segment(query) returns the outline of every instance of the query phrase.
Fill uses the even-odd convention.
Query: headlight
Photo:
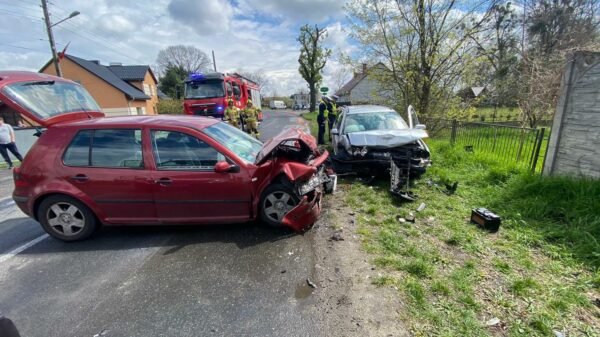
[[[368,150],[366,146],[364,147],[353,147],[352,150],[352,154],[355,156],[360,156],[364,157],[366,154],[367,156]]]

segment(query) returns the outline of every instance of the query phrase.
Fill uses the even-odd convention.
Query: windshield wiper
[[[45,81],[31,82],[23,84],[23,86],[41,85],[52,85],[56,82],[52,80],[53,81]]]

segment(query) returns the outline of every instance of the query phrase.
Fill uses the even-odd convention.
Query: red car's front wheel
[[[274,227],[279,227],[283,226],[283,219],[286,214],[298,205],[300,199],[291,187],[285,185],[280,183],[274,183],[267,187],[263,193],[260,204],[261,209],[260,211],[261,219],[268,225]]]

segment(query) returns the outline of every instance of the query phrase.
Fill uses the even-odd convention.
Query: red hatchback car
[[[27,72],[0,72],[0,101],[46,128],[26,156],[20,168],[14,170],[15,189],[13,198],[22,211],[37,220],[50,235],[61,240],[72,241],[88,238],[99,225],[145,224],[210,224],[247,222],[259,218],[271,226],[287,226],[300,232],[310,227],[319,216],[324,183],[331,182],[324,165],[329,153],[317,149],[314,138],[299,129],[289,129],[263,144],[245,133],[216,119],[194,116],[134,116],[106,118],[91,96],[77,83],[49,75]]]

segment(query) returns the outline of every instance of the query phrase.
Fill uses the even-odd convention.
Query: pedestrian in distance
[[[325,143],[324,138],[325,134],[326,122],[326,117],[328,112],[327,108],[326,97],[322,97],[319,106],[319,112],[317,117],[318,129],[318,145],[324,145]]]
[[[9,169],[13,169],[13,164],[8,153],[9,150],[18,160],[22,162],[23,158],[19,152],[16,145],[15,140],[15,134],[13,129],[11,125],[4,123],[4,119],[0,116],[0,153],[7,164]]]
[[[260,135],[258,128],[258,116],[259,110],[253,106],[253,102],[249,99],[247,102],[247,105],[242,114],[246,123],[247,129],[246,131],[258,139]]]

